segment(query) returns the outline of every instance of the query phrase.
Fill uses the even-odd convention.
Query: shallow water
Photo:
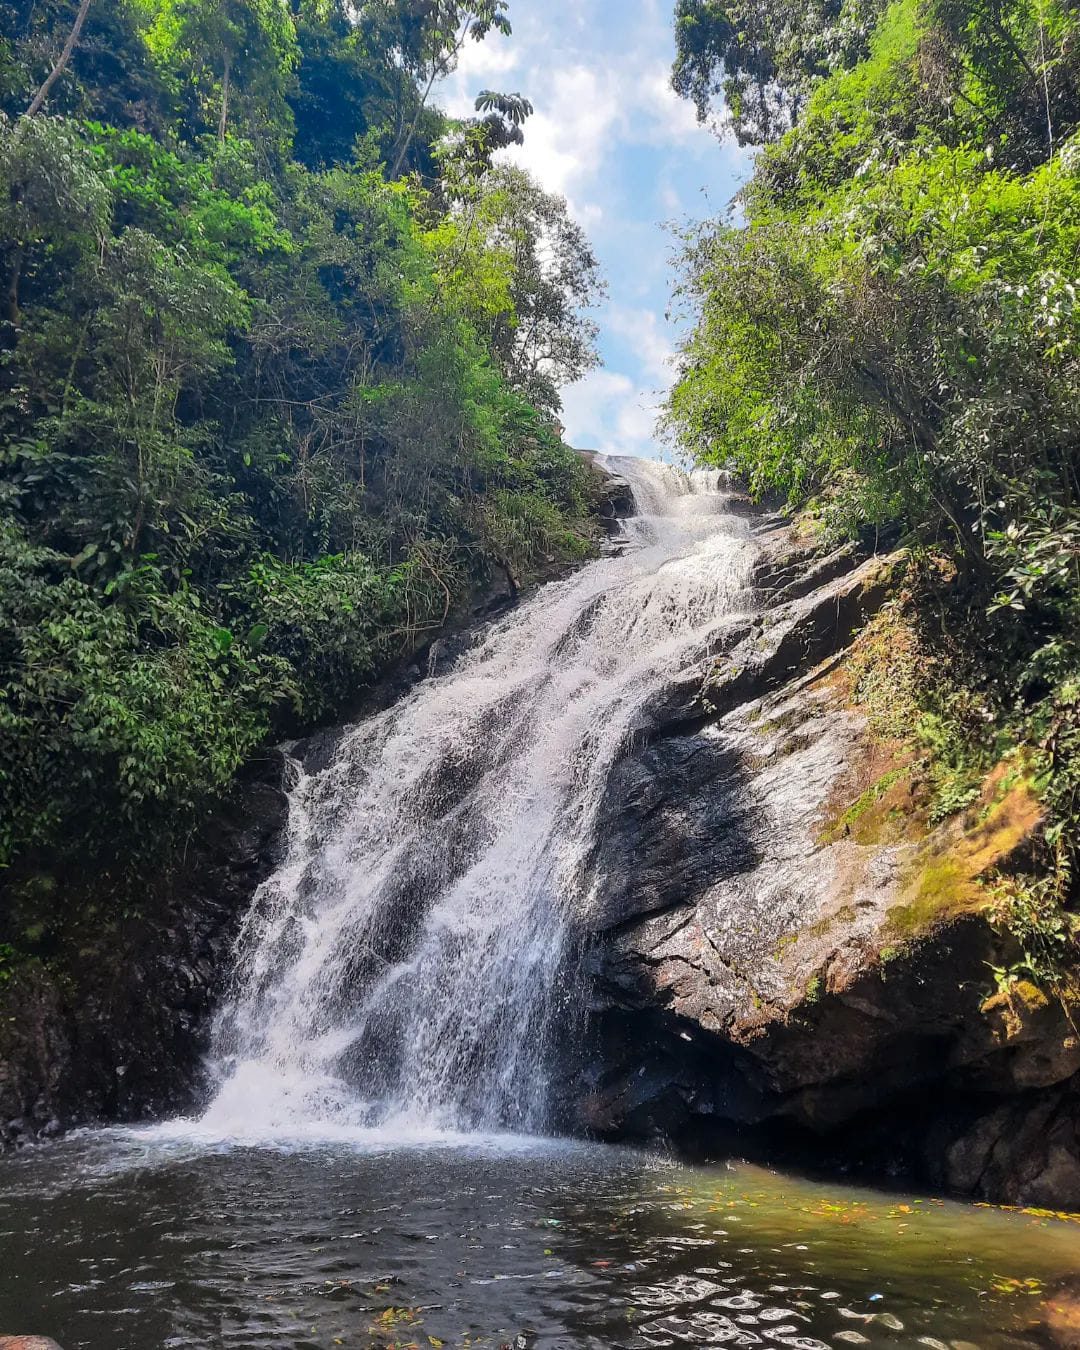
[[[693,1168],[618,1149],[503,1137],[448,1144],[418,1136],[408,1148],[370,1133],[289,1148],[227,1146],[152,1130],[88,1134],[0,1162],[0,1331],[50,1333],[68,1350],[151,1350],[155,1347],[366,1347],[445,1346],[634,1347],[716,1345],[804,1348],[853,1345],[984,1348],[1049,1345],[1038,1325],[1042,1287],[1080,1267],[1080,1224],[808,1181],[749,1166]]]

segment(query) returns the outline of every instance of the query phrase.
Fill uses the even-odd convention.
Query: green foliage
[[[835,69],[845,67],[862,55],[879,8],[872,0],[815,0],[797,8],[778,0],[677,0],[675,12],[676,58],[672,81],[676,92],[694,101],[700,121],[705,121],[716,102],[722,100],[723,125],[732,127],[741,144],[763,145],[784,132],[798,116],[814,83]]]
[[[735,104],[736,129],[748,140],[769,140],[741,202],[743,218],[710,224],[685,240],[682,296],[695,321],[668,409],[669,424],[691,455],[741,470],[757,493],[777,492],[794,505],[815,501],[828,538],[904,536],[920,558],[946,552],[955,565],[925,569],[923,584],[907,597],[934,677],[915,682],[908,725],[930,761],[936,820],[972,802],[981,773],[1012,743],[1037,765],[1049,815],[1043,859],[1058,904],[1071,896],[1080,831],[1077,690],[1080,685],[1080,323],[1076,261],[1080,248],[1080,19],[1074,6],[1054,0],[898,0],[874,12],[864,36],[847,6],[789,21],[763,1],[747,7],[741,26],[727,4],[680,3],[677,20],[697,25],[696,49],[682,44],[675,82],[702,105],[729,80],[757,82],[758,102]],[[833,41],[825,60],[813,42],[831,24],[854,41]]]
[[[405,624],[421,626],[445,612],[436,609],[436,598],[419,564],[412,560],[389,572],[376,568],[365,555],[325,555],[310,563],[286,564],[269,554],[253,560],[246,575],[228,587],[233,609],[246,622],[253,620],[244,637],[245,646],[282,659],[291,675],[289,690],[299,717],[309,722],[343,704],[384,657],[394,651]]]
[[[1009,878],[995,886],[994,909],[997,925],[1012,937],[1021,950],[1020,960],[1005,968],[991,968],[1000,989],[1009,990],[1021,979],[1030,980],[1035,986],[1048,988],[1058,993],[1066,1005],[1075,999],[1075,990],[1070,987],[1070,968],[1073,964],[1075,944],[1080,933],[1080,920],[1064,909],[1053,878]]]
[[[0,316],[0,866],[28,850],[93,845],[128,852],[177,837],[268,735],[341,712],[382,664],[411,652],[466,602],[496,564],[520,580],[581,555],[586,471],[556,433],[557,387],[592,367],[594,331],[581,313],[598,295],[595,258],[561,200],[542,193],[522,172],[492,169],[490,151],[527,119],[527,99],[484,92],[480,119],[454,127],[427,105],[432,77],[453,67],[465,43],[509,27],[502,1],[468,6],[376,0],[359,23],[343,3],[159,0],[100,8],[41,116],[21,116],[71,27],[72,7],[52,0],[32,10],[0,8]]]
[[[595,255],[581,227],[567,215],[563,199],[542,190],[522,169],[501,166],[487,171],[479,180],[451,160],[447,167],[447,183],[453,194],[452,210],[430,237],[432,249],[438,259],[440,288],[459,303],[488,342],[511,385],[535,407],[554,413],[559,407],[558,387],[578,380],[597,366],[596,327],[587,314],[605,294]]]
[[[277,694],[286,667],[231,639],[188,586],[170,591],[151,560],[115,577],[104,596],[75,577],[58,575],[61,558],[31,546],[9,522],[0,541],[0,659],[5,677],[0,699],[0,847],[7,854],[28,846],[51,844],[58,829],[110,820],[115,831],[138,831],[153,820],[162,825],[174,811],[190,815],[202,794],[223,788],[266,731],[265,711]]]
[[[863,631],[848,661],[854,699],[865,710],[872,732],[882,740],[904,744],[913,758],[904,768],[924,791],[928,821],[935,825],[975,803],[988,772],[1011,745],[1001,726],[1004,713],[995,690],[979,683],[954,635],[963,634],[967,617],[942,612],[935,602],[939,581],[933,567],[913,565],[908,569],[909,588],[877,613]],[[890,774],[880,781],[891,787]]]
[[[924,711],[915,724],[916,741],[926,752],[926,766],[932,792],[929,814],[930,824],[935,824],[963,810],[977,800],[988,765],[977,740],[974,744],[962,719],[951,708],[944,711]]]
[[[287,0],[157,0],[153,21],[146,34],[147,48],[169,77],[177,78],[191,92],[189,105],[200,110],[207,127],[215,126],[222,141],[239,111],[245,133],[253,139],[268,136],[280,144],[290,131],[285,98],[290,75],[299,59],[295,21]]]

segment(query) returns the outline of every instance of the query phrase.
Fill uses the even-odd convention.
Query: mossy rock
[[[1043,822],[1043,810],[1030,780],[1001,766],[988,776],[976,805],[962,818],[950,821],[936,829],[919,849],[902,880],[897,901],[891,908],[884,928],[887,942],[903,945],[962,915],[986,908],[991,900],[983,881],[1036,836]]]

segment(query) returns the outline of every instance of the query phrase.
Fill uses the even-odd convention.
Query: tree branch
[[[53,86],[63,73],[68,64],[80,37],[92,0],[82,0],[73,25],[63,49],[54,67],[34,97],[24,115],[29,118],[35,116],[44,104]]]

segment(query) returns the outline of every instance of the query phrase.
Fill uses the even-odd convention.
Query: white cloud
[[[671,182],[663,182],[659,190],[661,203],[664,209],[672,218],[685,213],[684,203],[678,191]]]
[[[674,347],[662,315],[651,309],[612,304],[607,306],[602,317],[605,327],[625,340],[628,346],[637,353],[642,371],[653,380],[658,389],[665,391],[671,382]]]
[[[514,36],[468,44],[457,70],[435,97],[451,116],[472,116],[475,97],[484,87],[520,93],[532,100],[536,111],[525,125],[525,144],[500,153],[529,170],[546,189],[566,196],[573,214],[591,235],[609,280],[612,302],[599,314],[602,349],[611,366],[563,392],[569,439],[585,446],[634,453],[656,453],[654,424],[659,391],[670,386],[673,339],[666,331],[662,313],[668,301],[670,240],[660,231],[661,220],[719,211],[748,161],[743,151],[719,144],[697,124],[693,109],[670,89],[669,72],[674,49],[671,0],[513,0]]]
[[[512,39],[506,39],[495,33],[482,41],[468,41],[461,53],[456,73],[464,85],[479,78],[486,81],[497,75],[505,75],[520,68],[523,48]]]
[[[623,373],[604,370],[591,373],[577,384],[563,391],[563,418],[568,442],[580,448],[593,449],[607,453],[653,455],[657,449],[654,428],[659,409],[654,398],[644,395],[634,379]]]
[[[586,228],[603,217],[603,206],[591,199],[590,188],[603,181],[603,162],[621,114],[617,96],[605,76],[585,64],[557,64],[550,70],[542,53],[526,50],[521,92],[531,99],[536,110],[526,125],[525,145],[504,151],[504,157],[529,170],[547,190],[567,197],[576,216]],[[440,104],[453,116],[471,116],[479,89],[499,84],[501,77],[520,68],[519,60],[509,63],[501,46],[489,42],[471,44],[453,76],[444,84]]]
[[[651,63],[633,75],[633,84],[635,103],[645,123],[644,133],[646,139],[663,143],[700,141],[701,131],[692,104],[675,94],[670,83],[670,70],[667,64]]]

